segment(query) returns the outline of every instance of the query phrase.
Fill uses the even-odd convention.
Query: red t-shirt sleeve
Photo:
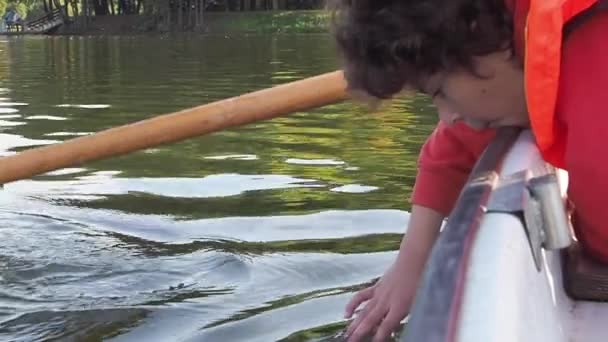
[[[462,188],[479,157],[495,134],[495,130],[487,130],[479,131],[471,128],[462,123],[450,125],[440,122],[422,147],[418,162],[418,173],[412,196],[412,203],[418,205],[433,209],[447,216],[453,208]]]
[[[577,237],[590,253],[608,263],[608,211],[605,205],[608,199],[608,153],[606,149],[608,138],[608,49],[608,12],[603,12],[586,22],[570,35],[564,45],[557,108],[557,119],[562,121],[567,129],[567,140],[565,144],[565,167],[569,174],[568,196],[575,208],[573,219]]]

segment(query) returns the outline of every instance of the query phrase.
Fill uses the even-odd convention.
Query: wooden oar
[[[30,149],[17,154],[0,159],[0,185],[13,181],[28,178],[51,171],[124,154],[205,134],[258,121],[265,120],[303,110],[319,107],[346,99],[346,83],[341,71],[333,72],[223,100],[181,111],[102,131],[98,133],[69,140],[61,143]]]

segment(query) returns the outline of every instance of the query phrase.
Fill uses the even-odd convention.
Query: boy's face
[[[429,94],[433,96],[433,101],[438,109],[440,119],[448,123],[462,120],[470,126],[477,129],[482,129],[487,127],[514,126],[529,127],[529,122],[525,98],[523,72],[513,59],[509,51],[505,51],[477,58],[476,68],[478,75],[474,75],[465,70],[435,75],[430,78],[425,90]]]

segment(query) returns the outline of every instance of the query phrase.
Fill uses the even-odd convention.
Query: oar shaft
[[[179,141],[228,128],[268,119],[307,109],[319,107],[346,99],[346,84],[341,70],[219,101],[170,114],[160,116],[52,145],[30,149],[17,154],[0,159],[0,185],[16,180],[24,179],[51,171],[92,161],[117,156],[160,145]]]

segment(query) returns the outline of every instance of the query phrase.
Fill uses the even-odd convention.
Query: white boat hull
[[[442,260],[446,264],[453,263],[462,275],[452,283],[454,296],[442,297],[442,292],[430,283],[434,278],[436,282],[445,278],[445,270],[449,270],[449,266],[438,266],[436,270],[427,271],[422,298],[410,317],[411,327],[406,327],[404,340],[410,342],[540,342],[608,342],[608,304],[572,300],[564,290],[562,275],[561,251],[542,249],[540,255],[540,272],[536,266],[527,233],[521,219],[510,213],[490,212],[482,215],[478,226],[465,247],[465,253],[456,260]],[[499,173],[502,178],[522,170],[534,168],[543,163],[529,132],[523,131],[502,162]],[[563,172],[558,172],[562,193],[566,193],[567,175]],[[444,298],[454,299],[442,309],[436,307],[443,305]],[[435,319],[443,313],[447,312],[448,319]]]
[[[608,304],[593,302],[574,301],[567,296],[563,286],[561,257],[559,251],[542,250],[542,264],[540,272],[536,269],[525,229],[521,221],[513,215],[500,213],[487,213],[483,220],[472,249],[465,284],[461,317],[458,327],[458,341],[467,342],[503,342],[523,341],[582,342],[608,342]],[[501,176],[507,176],[521,170],[535,167],[535,164],[543,163],[529,132],[523,132],[508,155],[501,172]],[[567,176],[564,172],[560,172],[562,189],[565,194]]]

